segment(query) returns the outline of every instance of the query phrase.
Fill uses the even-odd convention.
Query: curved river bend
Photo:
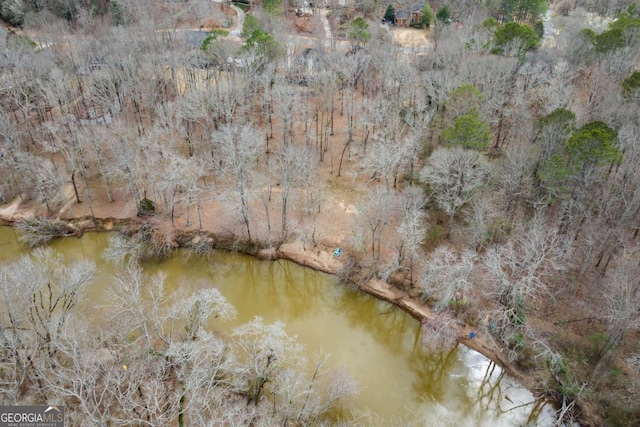
[[[221,327],[230,328],[260,316],[268,323],[280,320],[286,324],[286,332],[304,344],[309,357],[321,351],[331,353],[330,364],[334,367],[345,367],[358,382],[362,392],[352,402],[353,410],[365,414],[362,425],[488,426],[520,426],[526,424],[533,406],[531,393],[499,374],[499,368],[488,372],[489,361],[482,356],[463,347],[458,348],[447,354],[429,354],[420,348],[419,325],[415,319],[391,305],[341,285],[336,278],[282,260],[273,262],[260,261],[248,256],[217,251],[206,255],[196,255],[186,250],[179,250],[170,258],[161,262],[146,263],[144,267],[147,272],[163,271],[167,276],[167,285],[170,291],[180,287],[187,291],[205,286],[216,286],[238,311],[237,317]],[[100,257],[108,240],[108,233],[89,233],[80,239],[71,238],[54,240],[49,246],[64,255],[65,260],[94,259],[98,267],[97,276],[86,291],[86,297],[82,304],[88,310],[104,301],[115,269]],[[28,252],[17,240],[17,236],[11,228],[0,226],[0,263],[12,262]],[[531,425],[548,426],[554,423],[552,408],[545,406]]]

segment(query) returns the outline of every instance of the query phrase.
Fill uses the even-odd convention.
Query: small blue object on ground
[[[476,337],[476,336],[475,332],[471,332],[469,335],[470,339],[472,339]]]
[[[334,250],[333,256],[335,257],[339,257],[342,253],[343,249],[339,247]]]

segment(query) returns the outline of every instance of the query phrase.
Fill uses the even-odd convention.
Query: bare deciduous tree
[[[450,315],[447,311],[442,311],[424,319],[421,323],[421,328],[420,335],[422,343],[426,348],[434,352],[441,352],[448,351],[455,347],[457,340],[458,323],[455,318]]]
[[[392,209],[391,195],[387,191],[377,191],[368,193],[366,197],[357,207],[358,213],[357,222],[355,226],[356,233],[354,237],[356,240],[356,245],[365,248],[370,247],[371,251],[371,257],[376,260],[380,259],[382,235],[388,225]]]
[[[483,263],[490,276],[490,280],[494,288],[493,298],[498,305],[498,309],[494,315],[494,325],[503,340],[509,345],[513,345],[514,334],[526,327],[526,316],[528,305],[534,300],[540,299],[544,292],[551,292],[546,296],[550,302],[560,289],[556,289],[550,286],[549,281],[553,275],[564,268],[559,251],[561,241],[556,232],[548,228],[541,222],[540,218],[536,218],[527,229],[520,232],[513,238],[502,245],[489,249],[482,259]]]
[[[400,239],[400,245],[398,255],[398,265],[405,265],[409,272],[409,280],[412,285],[413,283],[414,260],[419,256],[421,245],[424,239],[425,231],[425,227],[424,220],[425,216],[424,207],[426,202],[423,190],[413,187],[405,191],[400,197],[399,206],[401,218],[401,222],[397,229],[398,235]]]
[[[450,148],[438,148],[430,157],[427,164],[423,169],[420,176],[421,180],[429,185],[430,190],[433,194],[433,198],[437,207],[447,214],[449,218],[448,229],[448,234],[451,234],[454,218],[459,209],[472,200],[475,190],[484,185],[487,167],[482,155],[476,152],[458,147]]]
[[[289,337],[283,329],[284,325],[280,322],[270,325],[264,324],[261,318],[257,317],[248,323],[235,329],[232,335],[236,338],[236,342],[241,351],[240,355],[241,365],[236,367],[238,370],[236,374],[237,381],[247,398],[248,403],[258,404],[265,388],[270,382],[274,380],[279,370],[289,366],[294,366],[304,361],[300,353],[301,348],[293,338]]]
[[[33,387],[40,387],[40,394],[45,392],[44,376],[51,368],[50,364],[57,351],[57,344],[59,337],[76,310],[76,305],[82,294],[84,286],[92,280],[96,265],[90,261],[77,262],[69,266],[65,265],[61,256],[54,254],[50,249],[36,249],[31,256],[25,256],[18,261],[3,268],[0,274],[0,292],[2,296],[2,302],[0,335],[4,356],[11,360],[13,367],[7,371],[0,371],[0,377],[7,386],[3,387],[3,392],[7,393],[13,402],[21,401],[25,392]]]
[[[250,220],[249,202],[252,196],[251,188],[254,176],[253,170],[259,156],[261,136],[259,132],[251,127],[227,125],[223,127],[211,136],[220,151],[220,162],[215,167],[223,174],[228,176],[233,181],[232,185],[238,197],[236,206],[246,230],[248,238],[252,240]]]
[[[309,179],[313,174],[312,172],[315,166],[315,156],[307,146],[300,146],[289,144],[282,147],[276,158],[276,162],[279,173],[279,182],[281,193],[281,217],[282,221],[281,230],[281,241],[285,241],[288,236],[288,209],[290,201],[291,192],[295,186],[301,186],[309,181]]]
[[[470,277],[477,255],[470,250],[466,250],[459,255],[449,248],[445,246],[439,246],[431,255],[426,264],[422,279],[422,283],[423,299],[430,300],[435,300],[435,307],[439,310],[444,310],[452,304],[458,304],[464,302],[464,293],[472,284]]]
[[[619,261],[620,265],[612,273],[607,285],[603,290],[603,295],[607,303],[607,319],[609,323],[607,340],[600,350],[598,357],[602,359],[612,351],[620,342],[629,329],[640,327],[640,270],[638,267],[637,258],[628,253],[621,257]]]

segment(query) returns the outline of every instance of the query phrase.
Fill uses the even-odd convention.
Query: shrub
[[[155,204],[152,200],[145,198],[144,198],[139,202],[138,206],[138,210],[137,215],[142,217],[147,216],[152,216],[155,212],[155,208],[156,210]]]
[[[448,7],[449,6],[444,6],[438,10],[436,14],[436,18],[440,21],[445,23],[446,24],[450,23],[450,11]]]

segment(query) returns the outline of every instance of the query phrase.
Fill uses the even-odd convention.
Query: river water
[[[215,285],[238,311],[237,317],[222,328],[230,328],[260,316],[268,323],[279,320],[285,323],[287,333],[303,344],[310,357],[320,351],[331,353],[330,364],[334,367],[345,367],[358,382],[361,392],[353,401],[353,410],[365,414],[362,425],[481,426],[525,426],[533,406],[533,395],[506,377],[501,377],[499,367],[488,376],[489,361],[481,355],[462,346],[447,354],[428,354],[419,345],[419,325],[417,321],[391,305],[340,284],[335,277],[304,268],[287,261],[260,261],[248,256],[218,251],[205,255],[196,255],[186,250],[180,250],[166,261],[145,263],[144,268],[149,273],[161,271],[167,275],[167,286],[170,291],[179,287],[187,291]],[[63,254],[67,261],[93,258],[98,266],[97,276],[87,290],[80,309],[91,310],[94,305],[104,302],[115,268],[103,260],[101,255],[107,245],[108,233],[87,233],[84,237],[60,239],[50,242],[50,247]],[[15,261],[29,251],[18,242],[12,228],[0,227],[0,263]],[[546,406],[531,425],[548,426],[554,423],[552,407]]]

